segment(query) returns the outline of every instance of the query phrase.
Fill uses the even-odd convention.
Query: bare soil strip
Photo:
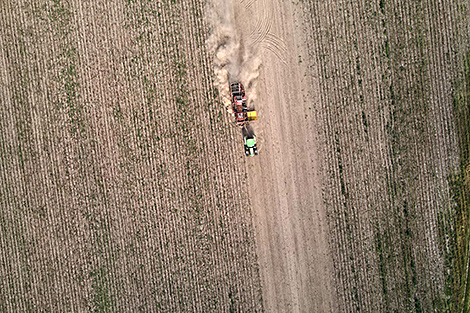
[[[251,124],[259,142],[259,157],[246,160],[250,199],[253,209],[263,294],[264,309],[268,312],[331,312],[336,310],[333,285],[332,260],[329,254],[327,222],[325,208],[322,203],[316,139],[316,128],[312,120],[314,116],[310,104],[312,100],[304,97],[310,81],[305,78],[306,69],[304,43],[301,24],[303,15],[292,3],[257,0],[258,1],[233,1],[235,30],[241,46],[252,51],[252,55],[262,60],[260,75],[249,89],[258,96],[253,104],[259,114],[259,120]],[[319,93],[315,89],[315,98]]]

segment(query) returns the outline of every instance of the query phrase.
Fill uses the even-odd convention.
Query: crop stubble
[[[331,1],[327,2],[314,1],[302,3],[307,21],[306,32],[310,36],[307,45],[318,69],[322,93],[320,103],[316,110],[317,124],[322,140],[321,151],[323,172],[327,178],[324,188],[324,197],[327,208],[330,233],[330,244],[335,266],[336,289],[340,311],[366,311],[375,312],[399,310],[415,311],[456,310],[460,304],[452,298],[455,294],[453,277],[455,273],[453,249],[455,204],[451,190],[451,177],[459,170],[459,153],[452,100],[454,84],[462,77],[461,61],[465,48],[462,42],[468,42],[464,13],[469,3],[450,1],[403,2],[399,1]]]
[[[261,296],[243,171],[235,132],[228,124],[211,82],[210,58],[205,51],[202,1],[113,2],[107,1],[34,3],[19,1],[0,4],[0,64],[2,97],[0,101],[1,226],[0,311],[52,310],[147,310],[151,308],[170,311],[261,311]],[[448,180],[459,168],[459,159],[452,105],[453,83],[465,75],[460,67],[468,44],[468,2],[432,1],[421,2],[379,1],[300,2],[307,21],[308,47],[318,69],[321,92],[319,105],[315,108],[325,177],[324,197],[327,208],[339,311],[437,310],[454,309],[452,279],[444,274],[452,263],[454,206]],[[265,38],[259,44],[272,52],[285,64],[284,48],[269,31],[269,25],[260,23],[255,30]],[[254,1],[241,1],[249,8]]]
[[[228,124],[211,82],[212,75],[205,49],[206,28],[202,20],[203,3],[199,1],[115,2],[104,1],[82,2],[48,2],[41,4],[20,1],[1,5],[2,70],[1,137],[2,264],[0,268],[1,311],[49,310],[54,311],[93,309],[97,310],[230,311],[258,311],[262,309],[258,273],[242,166],[235,131]]]

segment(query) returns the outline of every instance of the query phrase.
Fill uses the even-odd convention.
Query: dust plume
[[[256,87],[261,65],[260,59],[252,48],[244,45],[243,36],[237,28],[235,21],[235,10],[243,10],[243,8],[235,8],[234,4],[232,0],[209,0],[206,5],[206,22],[209,27],[209,36],[206,42],[207,48],[214,58],[213,62],[215,78],[215,86],[218,88],[220,96],[226,108],[230,110],[231,102],[229,88],[229,83],[239,81],[245,86],[248,102],[248,106],[253,107],[253,102],[256,98]]]

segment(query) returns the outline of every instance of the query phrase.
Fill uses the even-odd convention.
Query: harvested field
[[[309,46],[312,74],[318,76],[321,101],[313,104],[320,137],[319,146],[325,183],[323,189],[329,228],[329,244],[333,258],[335,289],[340,312],[373,312],[408,311],[425,312],[462,311],[464,282],[460,275],[465,273],[467,242],[457,242],[458,228],[468,226],[468,207],[462,207],[464,218],[459,223],[453,184],[461,169],[461,153],[467,154],[468,148],[459,142],[462,132],[467,137],[468,123],[459,135],[456,122],[461,114],[453,108],[455,93],[464,91],[464,60],[469,47],[468,2],[446,1],[405,2],[401,1],[350,2],[346,1],[324,2],[314,1],[301,4],[309,22],[305,24],[305,30],[310,33]]]
[[[266,0],[40,1],[17,0],[0,2],[0,248],[0,312],[48,311],[201,312],[467,312],[469,307],[469,179],[470,53],[469,4],[467,0],[387,1],[270,1]],[[227,114],[227,82],[240,79],[245,85],[250,106],[258,111],[260,119],[250,125],[258,138],[259,157],[244,159],[241,132],[232,125],[232,115]]]
[[[229,123],[212,84],[211,60],[205,51],[206,28],[202,19],[203,1],[7,1],[0,4],[0,68],[1,74],[0,133],[0,226],[1,257],[0,274],[0,312],[46,311],[57,312],[73,311],[254,312],[262,310],[260,283],[257,264],[239,135]]]

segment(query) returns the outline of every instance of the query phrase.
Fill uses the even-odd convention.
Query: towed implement
[[[232,104],[232,108],[235,118],[235,122],[237,126],[243,126],[252,120],[257,120],[257,112],[254,110],[249,110],[247,107],[247,103],[246,98],[245,91],[242,84],[238,82],[230,84],[230,87],[232,99],[231,100]]]

